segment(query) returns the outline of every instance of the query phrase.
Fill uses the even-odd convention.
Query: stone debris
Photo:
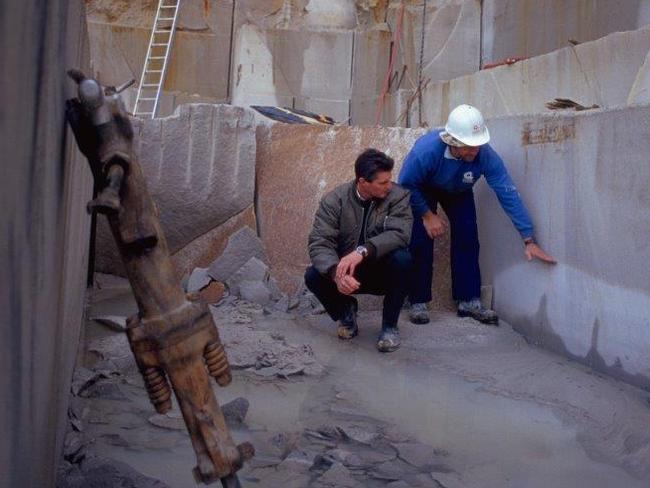
[[[424,444],[411,442],[392,444],[394,448],[398,451],[399,458],[408,463],[416,467],[424,469],[426,468],[430,468],[440,461],[440,459],[444,453]]]
[[[228,425],[232,427],[238,427],[243,425],[250,405],[248,400],[242,397],[239,397],[223,405],[221,409]]]
[[[74,396],[78,396],[85,390],[95,383],[101,378],[106,378],[107,376],[103,373],[92,371],[84,367],[77,367],[73,373],[71,388],[71,391]]]
[[[100,398],[114,400],[127,400],[126,396],[117,384],[112,382],[103,381],[97,382],[90,386],[81,393],[80,396],[86,398]]]
[[[265,283],[269,278],[269,268],[266,264],[256,257],[252,257],[234,273],[230,277],[226,282],[230,292],[234,295],[240,295],[240,287],[243,282],[260,282]]]
[[[58,473],[57,488],[112,488],[116,487],[123,488],[169,488],[166,484],[153,478],[146,476],[124,463],[108,458],[94,456],[83,459],[79,464],[68,466]]]
[[[268,304],[271,300],[271,294],[267,286],[262,281],[244,281],[240,283],[240,295],[243,299],[253,303],[264,305]]]
[[[369,445],[379,438],[379,434],[375,432],[369,432],[359,427],[354,426],[344,427],[346,428],[340,427],[338,428],[342,435],[351,440],[364,444]]]
[[[148,418],[148,422],[157,427],[169,430],[181,431],[185,431],[186,427],[183,419],[180,413],[173,412],[169,412],[165,414],[156,414]]]
[[[349,469],[340,463],[333,463],[329,469],[323,473],[323,475],[319,478],[316,481],[312,486],[319,488],[363,488],[364,485],[362,484],[353,477]]]
[[[212,280],[208,273],[208,268],[195,268],[190,275],[187,281],[186,291],[189,293],[197,292],[209,285]]]
[[[96,370],[100,370],[117,371],[121,373],[126,373],[137,369],[126,334],[114,334],[92,341],[86,350],[97,359],[94,368]],[[103,363],[97,364],[103,360]]]
[[[70,431],[66,435],[63,446],[63,456],[66,461],[75,464],[81,462],[85,456],[85,448],[87,443],[84,439],[83,435],[77,432]]]
[[[244,227],[229,237],[227,246],[224,251],[210,266],[207,273],[216,281],[226,282],[243,266],[252,258],[254,257],[267,264],[268,260],[261,241],[252,229],[248,227]]]
[[[316,359],[310,345],[304,344],[299,345],[288,343],[283,336],[267,331],[254,329],[248,325],[252,320],[253,314],[263,314],[263,309],[257,305],[253,307],[245,302],[238,300],[230,304],[212,308],[215,321],[219,326],[220,334],[227,353],[230,364],[233,369],[250,369],[259,377],[278,377],[285,378],[296,375],[320,375],[324,368]]]
[[[127,317],[121,316],[108,315],[106,316],[102,316],[92,317],[91,319],[103,325],[116,332],[125,332],[127,327]]]
[[[209,304],[214,304],[219,302],[223,298],[226,293],[226,289],[224,284],[220,282],[215,281],[211,281],[208,285],[199,291],[199,295],[203,301]]]

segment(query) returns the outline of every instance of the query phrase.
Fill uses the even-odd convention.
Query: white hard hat
[[[454,139],[464,145],[476,147],[488,143],[490,139],[489,131],[485,125],[483,117],[480,111],[472,106],[463,104],[453,109],[449,115],[445,129],[440,135],[445,143],[453,145],[460,145],[455,143]]]

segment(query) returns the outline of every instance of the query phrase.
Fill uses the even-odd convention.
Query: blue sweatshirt
[[[481,176],[485,176],[487,182],[495,193],[502,207],[524,239],[533,236],[533,226],[531,218],[500,156],[488,144],[482,145],[474,161],[468,162],[453,158],[446,145],[439,136],[440,131],[432,131],[418,139],[405,160],[399,176],[399,183],[411,191],[411,204],[414,218],[421,218],[428,209],[436,213],[437,203],[431,192],[440,191],[455,193],[469,191]]]

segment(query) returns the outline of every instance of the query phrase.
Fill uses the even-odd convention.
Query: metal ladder
[[[154,118],[158,108],[160,96],[163,84],[177,21],[179,10],[180,0],[159,0],[158,6],[150,39],[147,54],[139,84],[134,110],[134,115],[146,118]]]

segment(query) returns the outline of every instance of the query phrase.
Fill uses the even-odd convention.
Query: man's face
[[[479,152],[481,146],[468,146],[458,147],[450,146],[450,150],[453,156],[461,159],[467,162],[471,162],[475,159]]]
[[[360,194],[365,198],[384,199],[390,192],[392,183],[391,181],[392,171],[381,171],[375,174],[375,178],[371,182],[359,177],[358,184]]]

